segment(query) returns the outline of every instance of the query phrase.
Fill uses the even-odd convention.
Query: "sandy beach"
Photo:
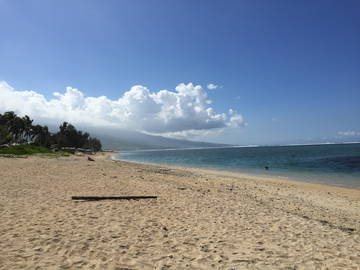
[[[273,179],[268,179],[231,173],[139,164],[111,160],[108,153],[94,156],[95,161],[88,161],[86,156],[76,156],[56,158],[42,157],[16,158],[0,158],[0,269],[211,269],[360,269],[360,190]],[[109,196],[154,195],[158,199],[93,201],[73,201],[70,197],[77,195]]]

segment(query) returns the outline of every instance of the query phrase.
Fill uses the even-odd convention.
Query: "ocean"
[[[235,147],[221,148],[191,149],[136,151],[123,153],[114,157],[115,159],[119,159],[140,162],[208,169],[245,173],[256,174],[263,176],[286,178],[301,181],[347,187],[352,188],[360,188],[360,143],[354,143],[352,144],[335,144],[313,145],[281,146]]]

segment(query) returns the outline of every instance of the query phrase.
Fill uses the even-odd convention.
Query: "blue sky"
[[[330,140],[348,133],[338,133],[348,131],[352,134],[360,134],[360,4],[358,0],[336,1],[256,1],[164,1],[32,1],[0,0],[0,7],[0,79],[18,91],[32,90],[50,100],[55,92],[64,93],[66,87],[70,86],[78,89],[87,97],[107,96],[110,100],[116,100],[135,85],[146,86],[152,93],[164,89],[173,91],[179,83],[202,85],[212,103],[214,126],[194,123],[205,131],[219,130],[220,124],[214,120],[217,114],[227,113],[221,132],[199,133],[197,139],[211,141],[247,144],[293,143],[317,140]],[[234,110],[245,119],[236,127],[229,127],[228,109]],[[209,82],[221,86],[213,90],[205,89]],[[163,128],[161,132],[171,132],[175,130]],[[20,111],[23,106],[17,102]]]

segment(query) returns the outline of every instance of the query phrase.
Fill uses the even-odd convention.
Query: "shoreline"
[[[330,192],[328,191],[336,191],[343,192],[347,194],[356,194],[355,198],[360,200],[360,188],[352,188],[345,186],[339,186],[327,184],[318,183],[314,183],[302,181],[295,180],[291,178],[285,178],[273,176],[266,176],[248,173],[244,173],[227,171],[206,169],[172,165],[161,164],[127,160],[117,159],[113,159],[110,157],[113,162],[118,162],[125,163],[133,165],[147,166],[155,168],[174,170],[184,171],[201,175],[210,175],[216,177],[222,177],[232,179],[238,179],[256,181],[263,183],[278,184],[291,186],[297,188],[302,188],[306,190]]]
[[[354,190],[360,190],[360,184],[355,186],[344,185],[332,183],[326,183],[321,180],[317,180],[313,178],[312,179],[308,178],[307,179],[290,175],[286,176],[278,175],[266,175],[259,173],[245,172],[225,170],[215,169],[209,169],[198,167],[190,167],[178,165],[172,165],[157,163],[146,162],[130,160],[122,159],[115,159],[114,156],[119,155],[125,152],[114,152],[110,155],[110,159],[114,161],[120,161],[138,164],[154,166],[160,166],[167,167],[175,169],[196,170],[213,173],[220,174],[230,174],[235,177],[260,178],[266,180],[275,180],[295,182],[305,183],[313,185],[317,185],[335,187]],[[316,182],[310,182],[315,181]]]
[[[254,176],[242,176],[215,171],[142,164],[125,161],[110,160],[112,153],[100,153],[91,157],[96,161],[87,161],[87,155],[55,158],[31,157],[24,159],[12,159],[0,158],[0,212],[2,216],[0,220],[0,269],[121,269],[272,269],[285,269],[297,267],[298,269],[337,268],[356,269],[360,263],[360,190],[276,179],[265,179]],[[74,196],[147,196],[156,195],[158,199],[123,201],[124,200],[86,202],[70,200]]]

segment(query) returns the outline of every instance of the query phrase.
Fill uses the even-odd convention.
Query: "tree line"
[[[54,145],[58,148],[70,147],[79,148],[90,149],[96,152],[101,150],[102,145],[99,139],[90,137],[89,133],[78,130],[72,125],[66,122],[60,125],[58,133],[51,133],[47,126],[33,125],[33,120],[28,116],[20,117],[11,111],[0,115],[0,145],[9,144],[32,144],[38,146],[43,146],[49,148]]]

